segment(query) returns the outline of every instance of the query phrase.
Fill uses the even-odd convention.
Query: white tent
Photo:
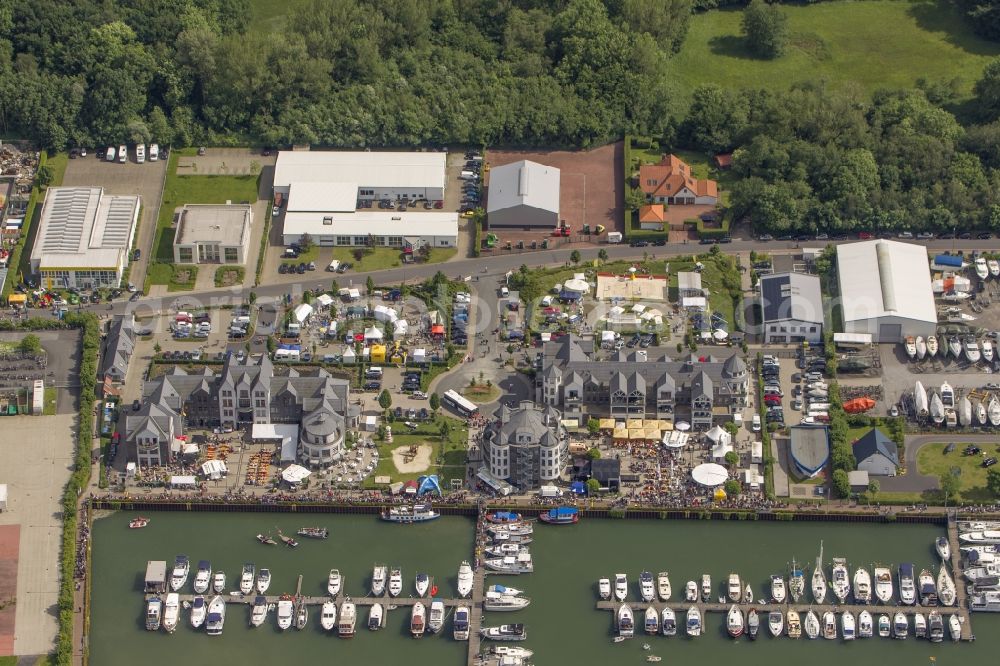
[[[727,431],[720,426],[716,425],[707,432],[706,432],[705,436],[714,443],[717,443],[723,440],[730,441],[731,437]]]
[[[540,334],[541,342],[543,343],[552,341],[551,340],[551,333],[549,332],[541,332]]]
[[[641,304],[636,304],[631,307],[632,312],[637,313],[642,313],[646,308],[647,307]]]
[[[303,303],[294,308],[293,314],[296,322],[302,325],[309,317],[313,312],[313,306]]]
[[[760,473],[758,465],[752,465],[747,469],[742,471],[742,477],[743,485],[753,489],[759,489],[764,483],[764,476]]]
[[[297,454],[298,434],[298,426],[291,424],[275,424],[253,424],[251,434],[253,439],[266,441],[281,440],[281,453],[280,462],[295,462]]]
[[[381,305],[376,305],[373,309],[373,315],[376,320],[382,322],[395,322],[398,318],[398,314],[391,308]]]
[[[758,440],[751,443],[751,463],[763,463],[763,446],[761,441]]]
[[[197,483],[195,476],[191,475],[174,475],[170,477],[170,485],[175,488],[192,488],[196,487]]]
[[[329,295],[324,293],[316,297],[316,301],[319,306],[324,309],[329,307],[333,303],[334,299]]]
[[[665,431],[663,437],[662,442],[667,448],[678,449],[685,447],[689,440],[690,434],[676,430],[671,431]]]
[[[342,358],[343,362],[352,364],[356,362],[356,354],[352,346],[346,346]]]
[[[202,474],[207,478],[215,480],[227,475],[228,469],[224,461],[218,460],[209,460],[201,465]]]
[[[338,322],[335,320],[331,320],[328,325],[326,332],[327,337],[336,337],[337,331]]]
[[[377,417],[373,415],[369,415],[364,417],[363,422],[363,429],[368,432],[373,432],[377,430]]]
[[[412,349],[410,358],[413,363],[425,363],[427,359],[426,356],[426,350],[423,348]]]
[[[728,333],[724,330],[720,329],[716,329],[713,333],[713,337],[718,341],[722,341],[728,338]]]
[[[406,335],[408,332],[408,322],[404,319],[399,319],[393,323],[395,335]]]
[[[614,317],[623,314],[625,310],[620,306],[611,306],[608,311],[608,315]]]
[[[616,335],[614,331],[602,331],[601,336],[601,342],[612,342],[616,339]]]
[[[706,297],[682,297],[682,307],[687,308],[703,309],[706,308],[707,302]]]
[[[299,483],[310,476],[311,472],[303,466],[296,464],[292,464],[283,470],[281,474],[283,480],[288,483],[294,485]]]
[[[383,332],[373,326],[366,329],[364,333],[364,339],[367,341],[380,341],[384,338]]]
[[[710,487],[715,487],[723,484],[728,478],[728,472],[723,466],[713,463],[704,463],[699,465],[692,470],[692,477],[695,482],[703,486]]]
[[[727,438],[722,439],[716,443],[712,450],[712,456],[713,460],[718,461],[724,460],[726,454],[734,450],[732,445],[728,438],[728,432],[727,434]]]

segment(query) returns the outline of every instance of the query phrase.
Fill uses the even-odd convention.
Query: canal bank
[[[270,593],[293,592],[297,576],[302,573],[306,593],[321,595],[329,568],[337,567],[346,577],[346,591],[359,597],[366,593],[374,561],[402,567],[406,594],[412,594],[413,576],[419,571],[431,574],[442,588],[441,596],[453,596],[458,564],[471,553],[474,523],[470,518],[448,517],[424,525],[402,526],[383,523],[370,515],[297,516],[278,514],[156,512],[145,530],[127,530],[128,513],[117,513],[94,522],[90,663],[111,666],[133,663],[139,654],[146,664],[206,663],[219,658],[255,663],[288,658],[358,664],[458,665],[465,663],[465,644],[452,641],[449,623],[443,635],[413,642],[408,636],[408,615],[393,611],[386,630],[374,634],[361,627],[357,637],[349,642],[322,633],[314,617],[306,631],[280,633],[271,620],[260,629],[248,629],[248,613],[237,607],[228,615],[224,635],[213,639],[184,625],[172,636],[143,630],[142,579],[147,559],[171,560],[180,552],[195,561],[207,558],[233,578],[246,560],[270,568],[274,576]],[[996,616],[975,614],[976,643],[932,645],[926,641],[873,639],[850,644],[763,638],[754,643],[727,640],[719,614],[708,616],[706,634],[698,639],[650,637],[613,645],[611,613],[595,609],[597,578],[625,571],[634,582],[641,570],[669,571],[675,591],[707,572],[718,582],[735,570],[762,596],[772,573],[787,573],[791,560],[811,567],[822,539],[827,557],[846,557],[851,567],[912,562],[919,568],[934,565],[933,539],[944,531],[942,526],[893,524],[869,525],[840,523],[743,521],[589,520],[567,527],[537,526],[533,546],[535,574],[493,580],[524,589],[534,602],[519,613],[486,613],[484,625],[524,621],[536,664],[602,665],[644,660],[641,644],[646,641],[667,663],[695,665],[734,656],[747,664],[776,664],[808,659],[820,665],[840,663],[846,657],[887,665],[923,663],[931,656],[986,664],[1000,648],[1000,622]],[[260,545],[254,537],[258,532],[293,531],[306,524],[322,524],[332,530],[328,541],[305,541],[296,549]]]

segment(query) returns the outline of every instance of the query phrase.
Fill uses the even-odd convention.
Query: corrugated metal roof
[[[925,248],[919,245],[887,240],[873,240],[839,245],[837,249],[839,283],[844,323],[886,316],[936,323],[937,317],[933,299],[928,258]]]
[[[358,187],[397,187],[444,188],[447,152],[284,151],[280,151],[277,158],[273,183],[275,187],[287,187],[296,182],[323,182],[356,183]]]
[[[42,209],[38,234],[32,253],[32,259],[42,266],[56,266],[64,268],[110,267],[118,265],[131,243],[140,203],[139,196],[106,195],[99,187],[55,187],[48,190]]]
[[[558,213],[560,209],[560,169],[526,160],[491,168],[490,174],[487,213],[522,205]]]
[[[760,284],[764,322],[788,320],[823,324],[823,306],[819,280],[817,276],[800,273],[780,273],[760,277]]]
[[[291,184],[288,197],[287,212],[352,212],[357,208],[358,182],[319,182],[297,181]]]

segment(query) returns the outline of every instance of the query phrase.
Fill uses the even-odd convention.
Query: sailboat
[[[922,360],[925,358],[927,351],[926,342],[922,336],[917,336],[915,339],[915,346],[916,356],[918,360]]]
[[[965,395],[958,401],[957,415],[959,424],[965,427],[972,425],[972,405],[970,400]]]
[[[920,417],[926,417],[928,414],[928,398],[926,390],[920,381],[915,382],[914,397],[914,401],[916,413]]]
[[[937,393],[932,391],[931,394],[929,411],[931,420],[936,424],[940,424],[943,423],[945,415],[944,408],[941,398]]]
[[[820,633],[820,624],[819,619],[813,610],[809,610],[806,615],[804,622],[803,621],[804,628],[807,638],[812,639],[816,639]]]
[[[980,280],[984,280],[988,277],[989,271],[987,263],[985,258],[980,256],[975,259],[974,264],[975,271]]]
[[[981,358],[981,354],[978,342],[975,336],[970,335],[965,338],[964,347],[965,355],[971,363],[978,363]]]
[[[943,382],[940,388],[940,396],[944,409],[950,409],[955,407],[955,395],[954,390],[948,382]]]
[[[827,590],[827,586],[825,574],[823,570],[822,562],[823,545],[821,541],[821,547],[812,576],[811,588],[814,598],[817,603],[822,604],[826,596]]]
[[[937,588],[938,598],[942,606],[953,606],[956,600],[956,589],[955,584],[948,572],[944,563],[941,564],[937,580]]]
[[[795,603],[803,596],[805,589],[805,579],[803,571],[797,566],[793,557],[788,587],[790,596]]]
[[[981,350],[983,359],[987,362],[992,363],[995,355],[994,352],[995,351],[992,342],[988,339],[983,339],[981,343]]]
[[[995,396],[991,396],[987,409],[989,424],[994,427],[1000,426],[1000,403]]]
[[[904,342],[904,348],[907,355],[911,359],[915,358],[916,354],[916,347],[915,340],[913,336],[906,336]]]
[[[932,358],[936,356],[939,350],[937,337],[935,335],[931,335],[927,337],[926,343],[927,353],[929,358]]]

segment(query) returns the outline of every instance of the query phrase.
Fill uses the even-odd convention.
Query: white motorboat
[[[784,625],[783,614],[779,611],[771,611],[768,615],[768,625],[769,633],[774,637],[778,637],[783,633]]]
[[[874,632],[873,627],[873,617],[867,610],[863,610],[859,615],[858,620],[858,636],[861,638],[871,638]]]
[[[487,655],[501,657],[501,660],[498,666],[517,666],[515,662],[502,660],[505,658],[509,660],[520,660],[527,666],[531,666],[525,661],[534,655],[533,650],[518,646],[493,646],[488,650]]]
[[[799,613],[795,610],[789,609],[786,616],[787,632],[788,637],[792,639],[797,639],[801,637],[802,631],[801,621]]]
[[[491,535],[493,544],[514,544],[527,545],[533,542],[531,535],[514,535],[504,532]]]
[[[501,558],[491,558],[484,560],[486,568],[496,573],[509,574],[520,574],[533,572],[533,563],[531,553],[522,553],[516,556],[509,556]],[[390,593],[392,593],[392,585],[390,579]]]
[[[875,596],[882,604],[888,604],[892,600],[893,588],[891,572],[889,567],[879,566],[874,567],[875,587]]]
[[[927,638],[927,627],[926,620],[923,614],[919,612],[914,614],[914,638]]]
[[[163,603],[160,598],[154,596],[147,601],[145,624],[147,631],[156,631],[160,628],[162,620]]]
[[[935,392],[931,391],[929,412],[931,420],[936,424],[940,424],[944,422],[945,414],[943,403],[939,395]]]
[[[436,599],[431,602],[427,625],[428,631],[432,634],[438,634],[442,629],[444,624],[445,614],[445,607],[443,601]]]
[[[243,567],[239,584],[240,592],[245,595],[249,594],[253,591],[255,582],[255,567],[253,563],[246,563]]]
[[[220,596],[215,596],[212,600],[209,605],[207,617],[205,625],[207,634],[211,636],[221,635],[223,631],[226,611],[226,603],[224,598]]]
[[[995,396],[991,396],[990,400],[987,406],[987,412],[989,424],[994,427],[1000,426],[1000,401]]]
[[[788,591],[793,601],[797,603],[800,598],[805,594],[805,575],[801,568],[797,566],[793,557],[790,573],[790,577],[788,583]]]
[[[727,631],[730,636],[734,638],[740,637],[744,631],[744,617],[742,612],[739,607],[733,604],[730,608],[727,614]]]
[[[700,636],[702,628],[702,620],[701,613],[697,606],[692,605],[688,610],[686,616],[686,632],[688,636],[693,637]]]
[[[606,578],[601,578],[598,582],[598,589],[599,597],[603,600],[610,599],[611,593],[611,588],[610,579]]]
[[[257,574],[255,589],[260,594],[264,594],[269,588],[271,581],[271,574],[268,568],[261,568]]]
[[[524,594],[524,591],[516,588],[500,584],[494,584],[487,587],[487,593],[491,593],[504,594],[514,596],[520,596]]]
[[[426,609],[423,603],[418,601],[413,606],[411,610],[410,633],[413,638],[421,638],[424,634],[426,630]]]
[[[729,600],[736,603],[740,602],[743,590],[739,576],[735,573],[731,573],[728,578],[727,593]]]
[[[822,625],[821,623],[823,638],[829,640],[834,640],[837,636],[837,632],[836,617],[834,613],[829,610],[822,615]]]
[[[909,628],[909,624],[906,615],[901,612],[896,612],[893,617],[892,632],[893,638],[902,640],[908,638]]]
[[[970,595],[969,600],[970,609],[974,611],[983,612],[1000,612],[1000,590],[986,590],[984,591],[974,592]]]
[[[1000,530],[1000,521],[959,521],[958,526],[959,532],[962,533],[973,531],[994,530]]]
[[[971,335],[966,337],[963,345],[965,354],[968,360],[972,363],[978,363],[981,358],[981,353],[977,339]]]
[[[926,342],[922,336],[917,336],[915,339],[915,348],[916,356],[918,360],[922,360],[925,358],[927,351]]]
[[[914,576],[914,566],[910,563],[901,563],[898,568],[899,597],[901,602],[906,605],[913,605],[916,601],[916,590]]]
[[[920,381],[915,382],[914,397],[914,404],[917,415],[921,417],[926,417],[929,412],[929,405],[927,393],[924,387]]]
[[[950,545],[946,536],[940,536],[935,539],[935,549],[940,558],[944,561],[950,560],[951,556]]]
[[[385,592],[388,571],[386,565],[375,565],[373,569],[372,581],[371,588],[373,596],[377,597],[382,596]]]
[[[917,588],[919,593],[920,603],[927,606],[935,606],[938,604],[937,591],[933,576],[927,569],[922,569],[919,575]]]
[[[226,576],[224,572],[220,571],[216,571],[213,576],[212,583],[212,590],[216,593],[221,593],[225,590],[226,584]]]
[[[990,277],[1000,277],[1000,263],[995,259],[988,259],[987,264],[989,271]]]
[[[336,604],[331,601],[327,601],[322,606],[320,620],[321,627],[326,631],[332,631],[336,628],[337,620],[337,611]]]
[[[771,575],[771,598],[776,603],[784,603],[786,596],[786,586],[783,577],[779,575]]]
[[[196,594],[203,594],[208,591],[211,584],[212,576],[211,562],[202,560],[198,564],[198,568],[193,583],[193,588]]]
[[[669,600],[672,592],[671,585],[669,578],[668,572],[663,571],[658,573],[657,578],[657,591],[660,601],[665,602]]]
[[[881,614],[878,618],[877,630],[879,637],[889,637],[891,633],[891,624],[889,616],[886,614]]]
[[[489,611],[516,611],[525,608],[531,603],[531,599],[528,597],[499,593],[494,591],[488,591],[485,596],[483,602],[484,610]]]
[[[972,426],[972,404],[968,397],[964,396],[958,401],[956,411],[959,424],[964,427]]]
[[[904,348],[907,355],[910,359],[914,359],[916,356],[916,347],[915,340],[913,336],[906,336],[904,340]]]
[[[501,557],[509,555],[516,555],[522,552],[529,552],[529,547],[525,545],[517,543],[498,543],[484,549],[484,555],[492,557]]]
[[[650,605],[646,609],[644,613],[644,629],[645,633],[652,635],[658,634],[660,629],[659,620],[659,614],[654,606]]]
[[[812,639],[817,639],[821,631],[821,626],[818,617],[814,611],[809,610],[806,615],[803,625],[803,629],[807,638]]]
[[[934,643],[942,642],[944,635],[944,624],[940,613],[936,610],[932,610],[928,616],[928,637],[931,642]]]
[[[940,395],[943,407],[947,409],[954,408],[955,406],[955,395],[953,387],[947,382],[943,382],[940,388]]]
[[[464,598],[471,594],[474,582],[474,573],[471,566],[468,561],[462,561],[458,571],[457,588],[460,596]]]
[[[709,574],[703,574],[701,580],[701,597],[703,601],[707,601],[711,599],[712,593],[712,587],[711,578]]]
[[[179,618],[180,608],[180,602],[179,595],[175,592],[167,593],[163,608],[163,615],[162,626],[168,633],[172,633],[176,630]]]
[[[194,597],[191,607],[190,622],[192,628],[197,629],[203,625],[206,619],[208,606],[204,597],[204,596],[199,595]]]
[[[871,582],[871,578],[869,572],[861,566],[856,571],[854,577],[854,598],[857,603],[867,604],[870,603],[872,595]]]
[[[283,631],[289,629],[292,625],[294,617],[294,604],[292,598],[288,595],[283,595],[277,603],[277,624],[279,629]]]
[[[618,607],[617,616],[618,631],[620,636],[627,638],[634,636],[634,620],[633,613],[628,604],[623,603]]]
[[[297,630],[304,630],[308,621],[308,607],[300,596],[295,603],[295,621],[294,623]]]
[[[677,632],[676,617],[674,611],[669,607],[664,607],[661,614],[661,633],[665,636],[675,636]]]
[[[822,561],[823,545],[821,541],[820,555],[817,558],[812,577],[811,584],[811,588],[815,601],[820,604],[824,603],[827,591],[827,586],[825,574],[823,570]]]
[[[988,277],[989,273],[988,265],[986,259],[980,256],[974,260],[974,267],[976,274],[979,279],[984,280]]]
[[[748,604],[753,603],[754,597],[752,587],[750,584],[747,584],[744,589],[743,598],[743,602]]]
[[[458,641],[469,640],[470,630],[469,631],[471,613],[469,607],[465,606],[459,606],[455,611],[453,618],[453,638]],[[371,627],[371,618],[369,622]]]
[[[937,579],[937,591],[939,602],[944,606],[951,606],[955,604],[957,595],[955,583],[946,568],[946,564],[942,563],[940,567]]]
[[[255,599],[251,607],[250,626],[253,627],[259,627],[265,622],[269,607],[266,597],[259,595],[255,597]]]
[[[369,608],[368,623],[368,628],[372,631],[377,631],[382,627],[383,619],[383,607],[381,603],[375,603]],[[456,612],[455,618],[456,628],[459,621],[458,612],[464,609],[465,613],[465,624],[464,628],[465,638],[456,638],[456,640],[468,640],[469,616],[469,611],[467,607],[460,607]]]
[[[340,593],[342,586],[342,576],[338,569],[330,569],[328,576],[328,580],[327,589],[328,593],[331,597],[335,597]]]
[[[340,610],[340,618],[338,622],[338,636],[342,638],[351,638],[355,635],[357,615],[356,605],[349,599],[342,603]]]
[[[992,363],[995,356],[995,352],[993,344],[988,338],[984,338],[982,341],[980,346],[983,359],[988,363]]]
[[[698,600],[698,587],[696,581],[687,581],[685,588],[685,597],[686,601],[690,602],[694,602]]]
[[[926,344],[928,357],[932,358],[936,356],[939,350],[939,347],[937,338],[934,334],[927,337]]]
[[[430,582],[429,575],[425,573],[417,573],[415,580],[415,590],[418,597],[426,597],[429,590]]]
[[[980,401],[976,401],[974,404],[974,412],[977,423],[983,425],[989,424],[986,406]]]
[[[833,564],[831,582],[831,587],[834,595],[840,603],[844,602],[850,593],[850,586],[849,573],[846,559],[842,558],[833,558]]]
[[[955,614],[951,614],[948,619],[948,627],[951,640],[956,642],[960,640],[961,636],[961,623],[959,617]]]
[[[948,338],[948,349],[951,354],[957,359],[961,357],[962,350],[962,346],[961,341],[957,336],[952,336]]]
[[[388,588],[389,594],[394,597],[401,595],[403,584],[401,570],[397,568],[392,568],[390,572]]]
[[[628,588],[627,576],[623,573],[616,573],[615,578],[614,595],[616,600],[620,601],[624,601],[627,596]]]
[[[497,641],[521,641],[526,639],[527,635],[525,626],[519,623],[517,624],[503,625],[496,627],[484,627],[480,629],[480,635],[485,639]],[[628,613],[631,614],[630,608]]]
[[[510,522],[512,523],[495,524],[491,524],[487,527],[487,531],[492,535],[506,534],[510,536],[527,536],[533,534],[533,524],[530,522]]]
[[[1000,580],[1000,565],[996,561],[979,566],[969,567],[963,570],[963,575],[967,580],[975,585],[982,586],[987,584],[993,581]]]
[[[172,591],[177,592],[184,586],[188,578],[190,567],[190,561],[186,555],[178,555],[175,560],[175,563],[171,573],[169,584]]]
[[[642,600],[647,602],[652,601],[655,597],[655,590],[653,576],[650,572],[646,571],[640,573],[639,580],[640,593]]]
[[[856,635],[856,624],[854,615],[849,611],[844,611],[841,615],[841,633],[845,641],[855,640]]]
[[[1000,562],[1000,549],[995,545],[980,545],[976,546],[961,546],[960,549],[961,556],[967,560],[969,564],[985,565]]]
[[[964,543],[976,545],[983,544],[1000,544],[1000,530],[983,530],[981,531],[968,532],[959,535],[959,539]]]

